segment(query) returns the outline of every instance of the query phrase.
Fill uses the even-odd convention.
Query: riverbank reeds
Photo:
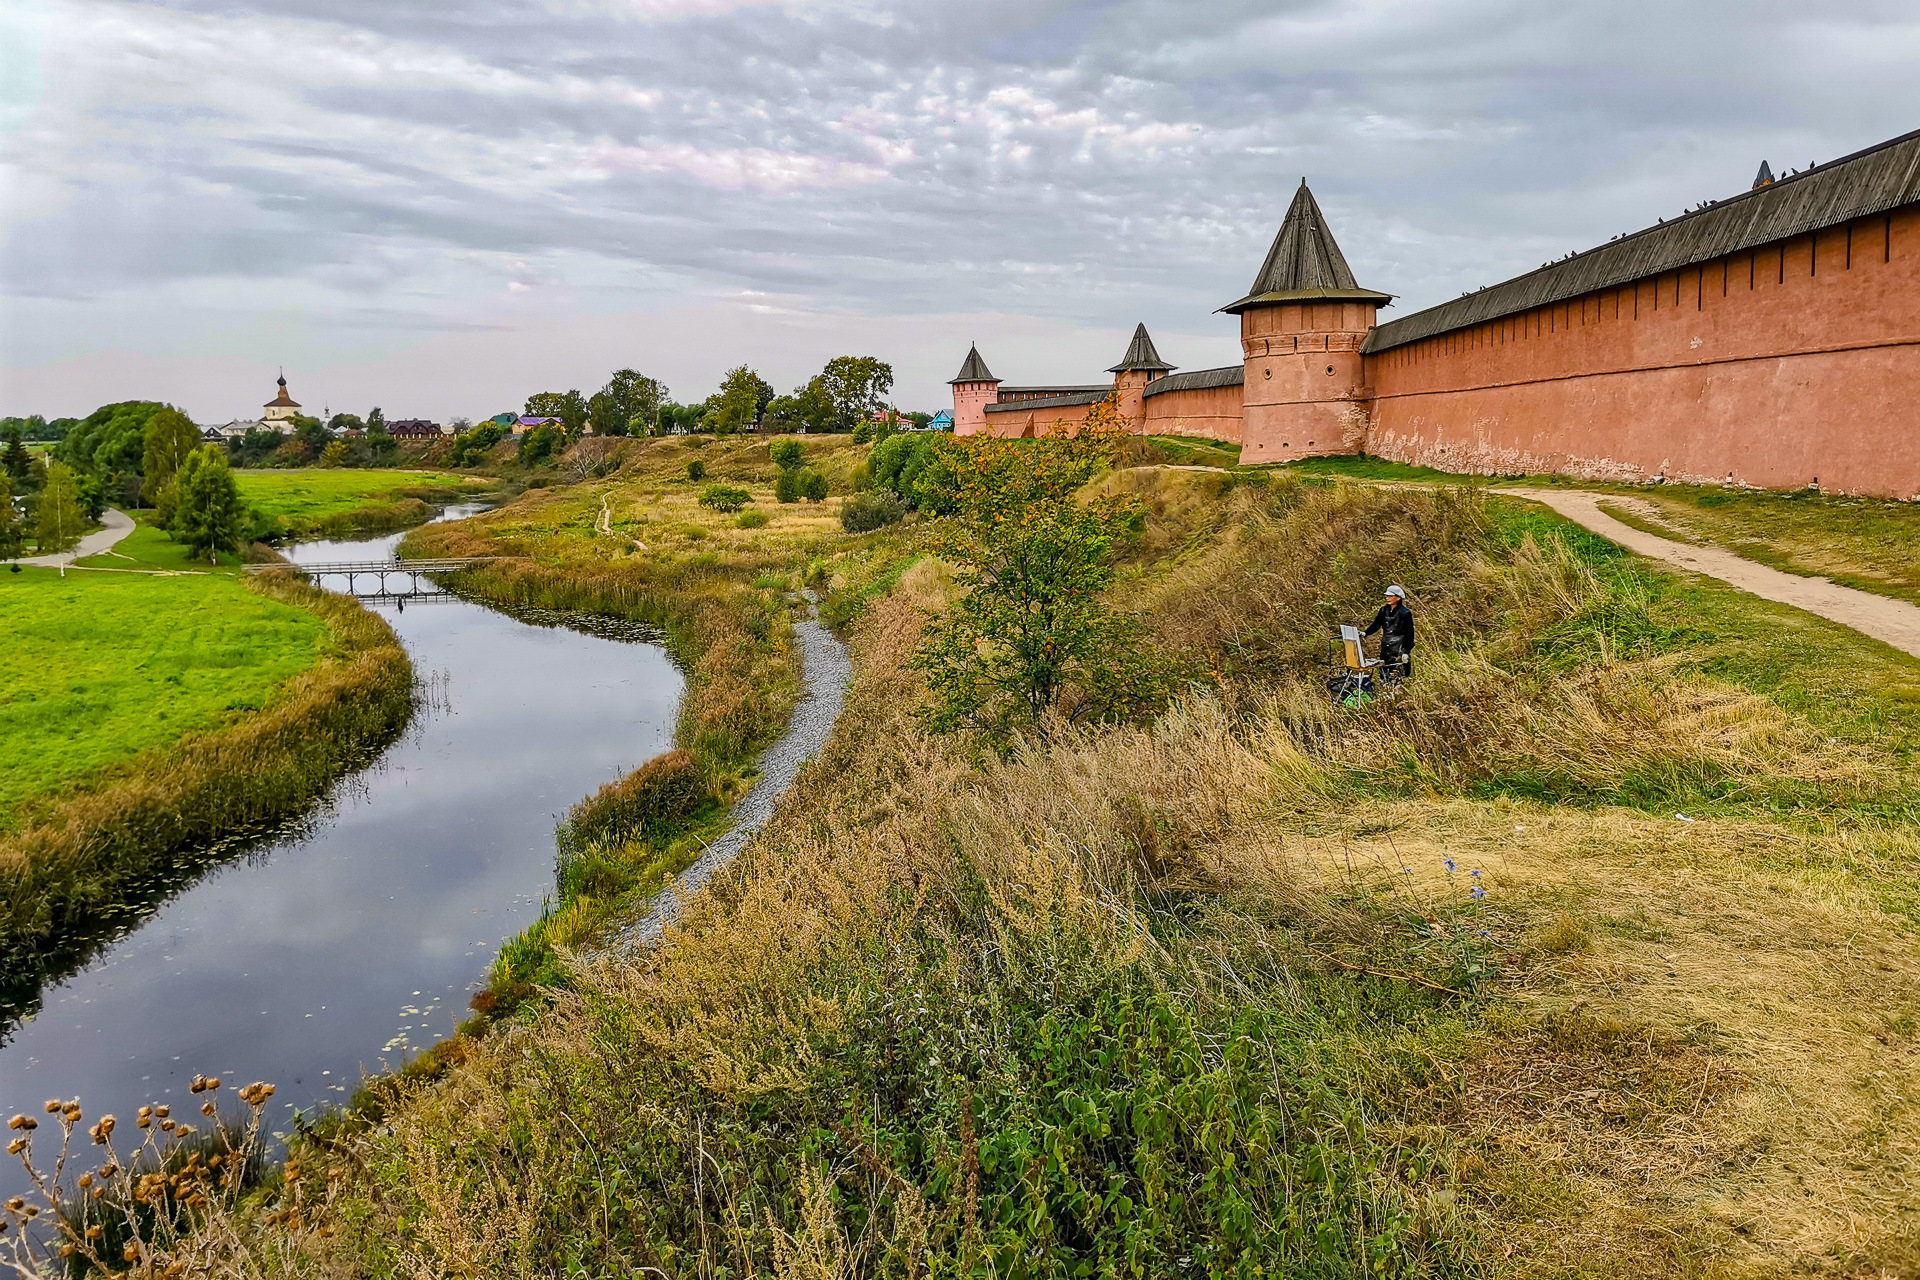
[[[311,586],[287,572],[249,576],[248,586],[268,597],[317,613],[330,630],[332,652],[281,687],[263,709],[108,770],[92,789],[37,812],[20,831],[0,836],[0,1007],[15,1016],[32,1005],[41,983],[76,966],[189,878],[305,809],[343,774],[368,763],[402,730],[413,710],[412,672],[404,650],[387,623],[352,600]]]

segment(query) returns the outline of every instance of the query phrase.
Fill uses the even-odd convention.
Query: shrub
[[[592,796],[576,804],[568,814],[568,825],[575,841],[581,844],[649,835],[692,812],[707,797],[693,753],[680,748],[655,757],[625,777],[605,785]]]
[[[720,484],[715,484],[707,487],[699,499],[700,505],[723,514],[734,514],[751,501],[751,495],[745,490],[737,487]]]
[[[842,506],[840,516],[843,529],[850,533],[863,533],[895,523],[905,516],[905,507],[891,492],[880,491],[857,494],[847,499]]]
[[[687,474],[689,481],[698,482],[706,478],[706,468],[704,462],[698,458],[689,462],[687,466]]]
[[[800,466],[804,458],[804,448],[799,441],[791,440],[779,440],[772,444],[769,451],[770,457],[774,464],[783,471],[788,471]]]
[[[829,485],[823,474],[811,468],[803,468],[794,473],[801,496],[812,502],[820,502],[825,500],[829,492]]]
[[[735,522],[737,527],[744,529],[755,529],[765,527],[771,519],[766,513],[759,511],[748,511],[739,515]]]
[[[793,469],[783,469],[777,475],[774,486],[774,493],[777,500],[783,503],[797,502],[801,496],[801,473]]]

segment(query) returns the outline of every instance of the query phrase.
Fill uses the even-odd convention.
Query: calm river
[[[402,638],[428,694],[411,728],[374,766],[343,781],[296,833],[261,845],[180,893],[76,975],[44,992],[43,1008],[0,1044],[0,1115],[38,1110],[47,1097],[80,1098],[90,1119],[108,1111],[127,1118],[143,1103],[165,1101],[192,1115],[187,1085],[196,1072],[277,1085],[276,1102],[306,1109],[340,1100],[367,1074],[395,1065],[451,1032],[502,941],[535,919],[553,885],[553,828],[559,815],[586,793],[669,747],[683,680],[660,647],[521,622],[475,604],[449,601],[378,606]],[[298,562],[384,559],[391,554],[400,535],[365,542],[304,544],[290,554]],[[0,1172],[0,1188],[19,1180]]]

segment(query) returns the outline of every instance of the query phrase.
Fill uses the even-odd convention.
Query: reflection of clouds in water
[[[559,627],[545,617],[528,626],[471,604],[451,604],[392,618],[420,670],[420,714],[378,764],[347,780],[304,817],[251,842],[231,842],[220,851],[233,859],[160,908],[123,922],[126,933],[94,964],[48,994],[47,1009],[0,1052],[0,1110],[57,1093],[86,1098],[89,1110],[121,1110],[180,1092],[196,1070],[275,1081],[277,1105],[310,1106],[346,1093],[365,1071],[377,1071],[449,1034],[501,941],[532,921],[552,890],[552,822],[573,801],[669,746],[682,682],[661,650],[619,639],[598,623]]]

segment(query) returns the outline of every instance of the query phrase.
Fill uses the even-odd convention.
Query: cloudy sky
[[[1397,316],[1746,186],[1760,160],[1801,168],[1920,126],[1920,10],[1908,0],[1604,0],[397,0],[0,0],[0,413],[78,414],[116,398],[166,398],[207,422],[256,413],[279,365],[307,407],[442,418],[496,413],[540,389],[598,388],[610,368],[633,365],[697,400],[729,365],[749,362],[784,390],[839,353],[876,353],[897,366],[902,407],[938,408],[970,339],[1009,381],[1096,380],[1144,319],[1168,359],[1190,369],[1238,361],[1235,322],[1210,313],[1245,290],[1300,176],[1308,177],[1362,283],[1402,296]]]

